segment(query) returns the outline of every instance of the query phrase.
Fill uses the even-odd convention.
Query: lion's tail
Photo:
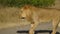
[[[60,27],[60,23],[59,22],[58,27]]]

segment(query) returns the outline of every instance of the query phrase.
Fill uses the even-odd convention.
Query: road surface
[[[29,24],[28,26],[22,27],[22,28],[18,26],[12,27],[10,28],[0,29],[0,34],[23,34],[23,33],[17,33],[18,30],[29,30],[30,26]],[[42,23],[44,24],[40,24],[36,29],[37,30],[52,30],[52,26],[51,23]],[[60,32],[60,27],[58,27],[57,31]],[[37,33],[40,34],[50,34],[48,33]],[[27,34],[25,32],[24,34]]]

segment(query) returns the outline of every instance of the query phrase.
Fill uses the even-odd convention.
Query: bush
[[[54,5],[55,0],[0,0],[0,4],[4,6],[18,6],[16,7],[22,6],[26,4],[27,6],[27,4],[40,7],[46,7]]]
[[[32,0],[32,5],[42,7],[46,7],[54,5],[55,0]]]

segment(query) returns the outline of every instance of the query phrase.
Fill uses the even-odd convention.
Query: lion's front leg
[[[29,34],[34,34],[35,27],[33,26],[36,24],[31,24],[30,31],[29,29]]]
[[[29,34],[34,34],[35,31],[34,31],[36,28],[38,24],[39,23],[33,23],[33,25],[32,23],[29,31]]]

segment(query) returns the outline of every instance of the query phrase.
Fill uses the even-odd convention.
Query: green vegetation
[[[20,7],[26,4],[32,5],[40,7],[46,7],[54,5],[55,0],[0,0],[0,4],[4,6],[10,6],[10,7],[14,6],[19,7],[20,5]]]

